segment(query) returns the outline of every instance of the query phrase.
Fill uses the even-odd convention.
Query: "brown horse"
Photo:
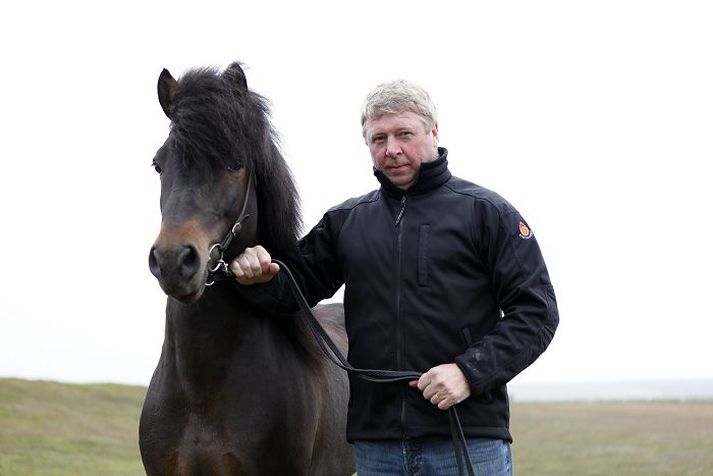
[[[344,434],[348,393],[347,375],[325,359],[298,316],[268,316],[242,299],[234,281],[224,279],[207,288],[206,281],[220,254],[228,261],[246,247],[259,242],[277,256],[295,243],[300,226],[297,196],[291,174],[277,146],[264,99],[248,89],[244,73],[238,62],[221,72],[211,69],[193,69],[177,81],[164,69],[158,81],[159,102],[171,122],[170,134],[152,162],[160,176],[162,225],[149,257],[150,268],[168,297],[164,346],[144,402],[138,435],[143,463],[148,475],[350,475],[354,470],[353,456]],[[341,304],[318,308],[317,314],[334,340],[346,347]],[[230,245],[215,247],[232,228],[239,215],[245,218]]]

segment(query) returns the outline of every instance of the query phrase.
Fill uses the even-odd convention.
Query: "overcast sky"
[[[713,278],[713,224],[710,162],[713,156],[713,11],[708,1],[594,1],[424,2],[420,1],[298,2],[69,2],[5,2],[0,9],[1,86],[0,259],[0,376],[147,384],[158,359],[163,339],[165,297],[147,266],[148,251],[159,230],[159,179],[149,164],[168,133],[169,122],[157,102],[156,81],[164,66],[177,76],[192,67],[244,62],[249,85],[272,101],[274,122],[301,193],[305,226],[312,227],[330,206],[378,187],[359,126],[359,108],[366,93],[377,83],[403,76],[428,88],[439,110],[440,144],[448,148],[452,172],[498,192],[515,205],[532,226],[546,258],[559,303],[561,323],[550,349],[517,379],[531,382],[713,377]]]

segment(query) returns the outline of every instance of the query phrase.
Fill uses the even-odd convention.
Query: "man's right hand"
[[[271,256],[262,246],[258,245],[254,247],[247,248],[236,258],[230,264],[230,269],[239,283],[245,285],[251,285],[270,281],[279,271],[279,265],[271,261]]]

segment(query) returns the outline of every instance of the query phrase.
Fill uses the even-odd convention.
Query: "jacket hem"
[[[350,444],[356,441],[369,441],[398,440],[431,437],[444,437],[451,438],[450,426],[443,426],[441,427],[410,427],[404,431],[392,429],[386,430],[381,429],[375,430],[347,431],[347,440]],[[513,440],[508,428],[500,427],[463,426],[463,432],[466,438],[486,438],[501,439],[512,443]]]

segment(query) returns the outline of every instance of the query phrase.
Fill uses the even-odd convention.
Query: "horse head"
[[[158,79],[158,94],[161,107],[171,121],[169,136],[154,158],[153,166],[160,175],[161,187],[160,205],[162,216],[161,230],[149,253],[149,267],[166,294],[188,304],[197,301],[204,292],[209,271],[219,259],[229,260],[246,247],[257,243],[259,229],[257,211],[261,200],[268,212],[275,201],[285,203],[285,193],[275,194],[277,198],[256,197],[255,186],[266,178],[270,163],[281,159],[274,143],[264,100],[248,90],[244,72],[237,62],[221,73],[207,68],[189,71],[177,81],[165,68]],[[250,218],[242,221],[239,233],[225,250],[220,245],[242,213]],[[286,185],[287,195],[295,194],[290,180]],[[260,176],[257,181],[250,180],[251,173]],[[275,172],[278,182],[281,175],[278,168]]]

